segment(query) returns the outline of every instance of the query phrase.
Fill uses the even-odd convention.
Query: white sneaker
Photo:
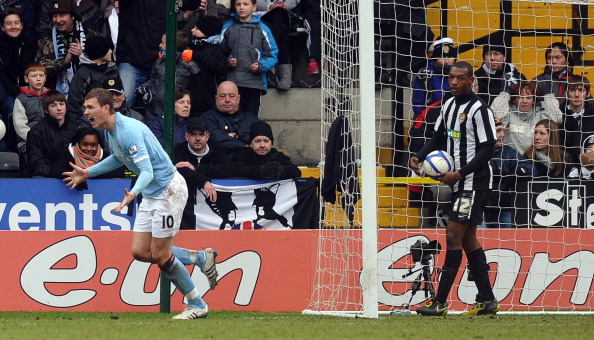
[[[211,248],[207,248],[204,250],[205,254],[205,265],[201,268],[201,272],[205,274],[208,280],[209,284],[211,290],[214,290],[217,283],[217,278],[218,274],[216,268],[216,262],[215,262],[217,254],[216,250]]]
[[[171,318],[174,320],[186,320],[193,319],[206,318],[208,315],[208,306],[202,309],[196,307],[188,306],[184,311],[177,315]]]

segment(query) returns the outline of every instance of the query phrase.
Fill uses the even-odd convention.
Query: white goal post
[[[554,42],[566,44],[573,61],[572,73],[594,81],[594,0],[482,0],[321,0],[322,26],[321,165],[331,156],[341,165],[332,172],[327,163],[322,170],[322,192],[330,176],[334,176],[335,200],[323,199],[315,273],[311,299],[304,314],[375,318],[382,314],[405,314],[430,298],[430,287],[436,287],[445,252],[445,231],[442,221],[448,191],[431,179],[412,177],[407,166],[413,143],[424,143],[431,133],[418,137],[411,133],[421,125],[415,102],[418,81],[435,60],[428,49],[438,37],[451,37],[457,52],[457,60],[470,62],[476,71],[484,67],[486,46],[503,45],[506,65],[514,65],[527,82],[543,72],[546,65],[545,50]],[[503,313],[591,313],[594,309],[591,288],[594,282],[594,237],[594,180],[580,175],[542,181],[528,179],[511,187],[512,228],[506,228],[500,212],[497,228],[481,228],[478,233],[490,266],[490,278]],[[454,314],[469,308],[477,294],[473,282],[469,282],[464,260],[448,300]],[[414,260],[410,252],[418,240],[427,245],[436,240],[444,250],[432,253],[424,264]],[[566,90],[557,99],[559,103],[569,103]],[[516,174],[502,173],[501,179],[517,178]],[[344,124],[335,131],[333,124],[338,121]],[[439,90],[425,87],[426,93]],[[423,271],[430,276],[424,281]]]

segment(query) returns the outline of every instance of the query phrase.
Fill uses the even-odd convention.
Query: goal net
[[[416,177],[407,167],[409,159],[430,139],[441,102],[449,98],[449,59],[471,63],[477,80],[472,88],[491,108],[505,136],[496,147],[493,166],[496,176],[484,223],[477,232],[490,264],[490,280],[503,312],[589,312],[593,309],[592,290],[594,265],[594,180],[590,168],[579,162],[594,162],[583,156],[594,150],[594,104],[589,102],[594,60],[594,1],[510,1],[488,0],[484,1],[322,0],[322,120],[322,221],[320,225],[316,269],[311,300],[304,313],[375,317],[380,313],[407,313],[426,302],[436,287],[445,256],[447,215],[451,190],[433,179]],[[467,272],[464,259],[448,299],[451,312],[472,308],[477,291]],[[535,136],[544,132],[549,135],[547,143],[538,141]]]

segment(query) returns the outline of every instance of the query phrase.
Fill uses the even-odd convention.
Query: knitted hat
[[[199,9],[200,5],[200,0],[183,0],[181,5],[180,8],[179,6],[180,10],[190,11],[194,11]]]
[[[198,18],[195,24],[196,28],[199,30],[207,37],[215,36],[220,34],[222,30],[222,25],[219,19],[215,17],[211,16],[207,16]]]
[[[448,37],[441,38],[439,37],[430,47],[429,51],[433,51],[432,58],[457,58],[457,51],[456,47],[454,47],[453,43],[453,39]]]
[[[506,46],[504,32],[502,31],[498,31],[486,36],[487,40],[483,47],[483,56],[488,53],[492,51],[500,52],[504,55],[507,55]]]
[[[274,139],[271,126],[267,123],[263,121],[257,121],[250,126],[250,142],[258,136],[264,136],[268,137],[274,144]]]
[[[496,127],[498,126],[502,126],[502,120],[499,118],[494,118],[495,125]]]
[[[120,93],[124,93],[124,88],[121,80],[119,76],[115,77],[106,78],[102,84],[102,88],[107,90],[111,92],[112,91]]]
[[[84,51],[91,61],[93,60],[101,58],[105,56],[111,47],[111,42],[106,38],[102,36],[91,36],[86,39],[84,47]]]

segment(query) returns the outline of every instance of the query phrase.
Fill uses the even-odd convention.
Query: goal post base
[[[541,310],[536,310],[534,311],[500,311],[495,315],[573,315],[594,315],[594,311],[580,310],[555,311]],[[302,315],[315,316],[325,316],[349,318],[366,318],[361,311],[317,311],[309,309],[302,310]],[[417,314],[413,311],[408,311],[408,313],[397,313],[402,310],[397,310],[395,311],[380,311],[377,313],[381,316],[416,316]],[[460,315],[465,311],[455,311],[449,310],[447,315]]]

